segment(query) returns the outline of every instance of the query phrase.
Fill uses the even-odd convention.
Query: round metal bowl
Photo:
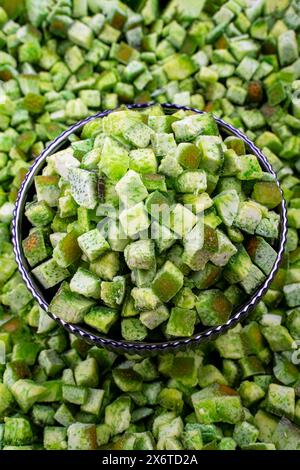
[[[160,342],[131,342],[123,340],[119,340],[102,335],[82,324],[70,324],[48,312],[50,316],[71,333],[99,347],[104,347],[119,353],[150,355],[167,351],[174,351],[201,344],[206,341],[214,339],[236,325],[245,318],[263,297],[270,285],[280,265],[286,240],[287,226],[286,207],[283,199],[278,209],[280,214],[280,221],[279,238],[276,243],[277,258],[270,273],[260,287],[248,299],[245,303],[237,308],[226,323],[202,330],[190,337],[171,340],[164,340]],[[97,118],[101,118],[114,111],[108,110],[91,116],[77,123],[64,132],[52,142],[48,146],[35,161],[28,172],[19,191],[15,207],[12,226],[12,237],[15,255],[18,268],[27,287],[37,302],[44,310],[48,311],[47,295],[43,291],[29,271],[29,267],[24,255],[22,247],[23,234],[28,234],[28,225],[24,216],[25,203],[30,200],[34,192],[34,177],[41,172],[47,157],[68,145],[68,136],[79,131],[87,123]],[[277,177],[267,159],[257,147],[241,132],[219,118],[215,118],[220,130],[223,135],[235,135],[244,141],[249,152],[257,156],[263,170]],[[192,108],[170,104],[164,104],[163,107],[166,113],[170,114],[178,110],[189,110],[202,114],[203,112]],[[129,109],[144,109],[154,103],[128,105]],[[279,188],[279,182],[275,179]]]

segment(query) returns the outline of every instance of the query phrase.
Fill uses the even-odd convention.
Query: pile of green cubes
[[[216,326],[225,323],[234,309],[260,286],[273,267],[277,254],[271,244],[278,238],[279,214],[274,210],[281,201],[280,191],[272,175],[263,171],[256,156],[247,153],[243,140],[232,136],[222,139],[217,124],[212,115],[180,110],[167,116],[159,104],[140,111],[124,109],[91,121],[84,126],[80,138],[71,134],[71,146],[50,156],[42,174],[35,177],[35,199],[26,204],[25,215],[33,227],[23,242],[24,253],[35,277],[45,290],[62,284],[50,303],[49,311],[71,324],[83,322],[116,340],[120,334],[124,340],[137,341],[161,337],[187,337],[193,335],[195,327]]]
[[[201,0],[126,0],[29,0],[25,2],[2,0],[0,11],[0,409],[0,449],[111,449],[214,450],[241,449],[300,450],[300,373],[299,369],[300,313],[300,158],[300,68],[299,47],[300,9],[297,0],[217,0],[213,2]],[[44,147],[71,124],[101,109],[111,109],[123,104],[150,101],[186,105],[210,112],[242,130],[262,149],[280,180],[288,208],[288,240],[280,269],[264,298],[244,322],[216,340],[197,349],[147,358],[115,354],[89,345],[62,330],[33,300],[17,271],[10,239],[10,222],[18,189],[31,163]],[[86,165],[94,165],[98,157],[93,151],[93,129],[69,142],[80,164],[79,170],[91,173],[92,167],[82,168],[84,156],[89,154]],[[254,266],[264,272],[255,259],[260,239],[272,246],[271,240],[265,234],[251,233],[245,237],[256,241],[251,244],[230,239],[224,222],[217,227],[234,245],[242,243]],[[233,180],[240,181],[245,197],[273,212],[260,198],[266,194],[265,176],[255,183],[257,189],[253,192],[253,181],[239,180],[235,174]],[[56,209],[72,218],[72,193],[59,194],[60,206],[46,208],[43,215],[58,222],[54,233],[63,233]],[[76,212],[73,229],[89,233],[96,221],[86,216],[89,212],[75,201]],[[115,250],[103,254],[107,259],[100,276],[107,292],[111,292],[111,280],[103,278],[115,268]],[[210,227],[221,217],[209,185],[196,199],[206,192],[214,204],[207,210],[206,225]],[[43,246],[45,231],[37,226],[33,239],[50,260],[52,244]],[[185,285],[189,294],[176,300],[190,311],[190,285]],[[181,242],[176,241],[179,249],[169,261],[173,264],[182,257]],[[115,197],[113,189],[104,192],[101,180],[96,194]],[[32,258],[33,270],[48,259]],[[221,290],[223,295],[229,289],[243,288],[238,282]],[[69,296],[69,277],[64,287],[66,300]],[[174,188],[156,189],[171,196]],[[241,228],[231,226],[230,234],[242,232]],[[159,264],[160,254],[156,254],[157,272],[164,266]],[[223,140],[223,154],[232,154]],[[52,236],[52,242],[58,246],[60,240]],[[117,276],[127,267],[126,259]],[[218,268],[210,259],[206,265]],[[44,187],[42,179],[39,188],[43,195]],[[163,155],[156,159],[159,168]],[[183,193],[188,200],[194,194]],[[48,189],[53,175],[48,175]],[[125,320],[140,319],[141,315]],[[125,144],[118,139],[118,147]]]

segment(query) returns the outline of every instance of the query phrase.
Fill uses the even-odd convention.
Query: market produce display
[[[0,447],[4,449],[199,449],[300,449],[300,281],[298,233],[300,226],[300,134],[300,68],[299,49],[300,9],[297,1],[279,0],[235,0],[210,2],[173,0],[167,3],[154,0],[120,2],[96,0],[27,0],[26,4],[3,1],[0,10],[0,284],[1,288],[0,337]],[[10,240],[10,223],[18,189],[32,161],[46,145],[72,123],[100,109],[112,109],[122,103],[152,101],[186,105],[210,112],[244,131],[263,151],[277,173],[288,207],[289,232],[284,260],[268,292],[246,321],[211,343],[194,350],[148,358],[118,355],[89,345],[65,332],[34,302],[18,274]],[[169,139],[160,141],[156,136],[171,133],[164,115],[154,123],[138,121],[139,139],[131,125],[121,137],[129,142],[131,157],[126,167],[111,165],[107,156],[105,177],[118,180],[112,187],[109,197],[144,197],[126,211],[139,204],[144,207],[153,195],[174,198],[178,207],[180,194],[194,205],[193,219],[197,213],[196,205],[213,202],[206,215],[206,225],[226,237],[235,248],[244,243],[245,256],[253,270],[266,274],[267,267],[258,252],[272,249],[270,238],[276,237],[276,194],[273,184],[262,174],[249,182],[240,177],[243,169],[234,167],[234,150],[239,157],[245,155],[224,142],[219,144],[233,174],[223,175],[213,189],[209,171],[205,167],[206,187],[195,195],[185,190],[193,183],[183,175],[194,173],[199,178],[201,166],[191,167],[183,146],[196,144],[176,127],[192,116],[180,116],[171,125],[174,141],[179,153],[179,167],[171,163],[172,170],[180,168],[180,175],[169,175],[167,153],[155,152],[160,146],[170,145]],[[65,175],[54,169],[54,173],[36,177],[37,201],[27,208],[27,215],[33,226],[32,243],[26,242],[28,262],[37,273],[45,261],[51,263],[40,278],[53,285],[67,279],[60,289],[82,296],[82,278],[97,259],[100,247],[86,238],[94,230],[93,207],[81,203],[93,204],[93,192],[76,193],[79,174],[84,175],[86,188],[93,186],[93,170],[100,160],[94,143],[105,146],[105,139],[93,135],[95,128],[87,126],[79,139],[71,139],[70,144],[76,164],[70,190],[62,185]],[[90,271],[88,303],[99,295],[93,274],[102,280],[100,291],[108,309],[114,313],[115,306],[107,304],[124,285],[112,286],[123,274],[116,269],[116,251],[110,245],[101,274]],[[235,191],[243,208],[247,203],[261,213],[261,218],[251,231],[243,216],[238,225],[230,224],[218,198],[227,190]],[[77,266],[70,278],[63,278],[74,259],[66,266],[58,265],[65,261],[61,233],[73,233],[65,227],[67,218],[78,238],[88,266]],[[145,160],[139,156],[148,146],[153,152],[151,172],[162,174],[168,187],[153,187],[143,172]],[[181,249],[166,261],[155,244],[155,255],[146,258],[157,262],[157,274],[179,269],[176,263],[183,255]],[[177,291],[172,299],[162,298],[158,282],[156,296],[164,303],[176,301],[171,310],[191,310],[191,286],[180,296]],[[144,267],[129,265],[135,259],[129,247],[140,242],[134,240],[124,248],[127,273],[133,271],[136,284],[142,280],[136,274]],[[113,191],[129,177],[142,184],[137,192]],[[122,143],[119,136],[110,143],[122,159]],[[51,224],[51,245],[47,244],[43,227]],[[48,196],[59,201],[55,206],[39,202]],[[124,320],[138,320],[140,333],[142,313]],[[123,330],[130,335],[137,330],[127,324]],[[205,284],[205,295],[218,287]],[[167,184],[172,176],[177,181],[174,189]],[[261,233],[256,228],[266,219]],[[209,259],[206,266],[219,266]],[[132,289],[148,289],[137,284]]]
[[[167,116],[159,104],[141,111],[124,109],[87,123],[83,128],[82,135],[93,134],[85,139],[71,135],[73,141],[69,147],[51,155],[41,174],[34,177],[35,199],[25,205],[25,214],[31,225],[30,233],[23,241],[23,249],[35,277],[45,290],[61,284],[51,301],[49,311],[70,323],[85,323],[115,339],[120,333],[123,339],[134,341],[148,339],[153,331],[156,342],[160,337],[188,337],[202,326],[216,326],[226,322],[235,308],[259,287],[274,265],[277,254],[269,243],[278,238],[279,214],[273,210],[281,201],[281,194],[273,175],[263,172],[256,155],[246,154],[245,141],[233,136],[222,139],[216,122],[211,114],[200,115],[182,109]],[[84,227],[79,219],[83,213],[86,221]]]

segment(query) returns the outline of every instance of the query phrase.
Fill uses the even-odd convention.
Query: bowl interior
[[[224,332],[235,325],[249,314],[262,297],[268,288],[279,266],[284,250],[287,226],[285,204],[284,199],[278,209],[280,216],[279,238],[274,241],[273,247],[278,254],[272,270],[263,283],[243,304],[235,308],[229,320],[225,324],[208,328],[198,326],[196,334],[189,338],[184,338],[168,341],[163,337],[154,335],[149,342],[129,342],[121,339],[119,324],[110,330],[109,337],[101,334],[86,326],[69,324],[55,316],[50,314],[58,322],[72,333],[81,337],[94,344],[107,347],[114,350],[130,352],[161,351],[184,347],[212,339]],[[32,200],[35,192],[34,183],[34,176],[40,174],[46,163],[46,158],[52,154],[67,147],[70,143],[68,139],[69,135],[80,132],[83,126],[88,122],[96,118],[103,117],[113,111],[107,111],[90,117],[76,124],[55,139],[42,153],[35,161],[25,178],[17,198],[13,222],[13,240],[15,255],[19,270],[28,288],[41,307],[47,312],[48,305],[58,288],[57,286],[47,290],[42,288],[31,273],[22,248],[22,239],[28,235],[30,226],[24,214],[25,203]],[[276,176],[266,158],[254,144],[242,133],[220,119],[216,118],[222,136],[234,135],[244,140],[248,153],[256,154],[263,170]],[[170,114],[179,109],[189,110],[192,108],[166,104],[163,106],[166,112]],[[151,104],[128,105],[128,108],[143,109]],[[193,109],[194,112],[202,113],[203,112]]]

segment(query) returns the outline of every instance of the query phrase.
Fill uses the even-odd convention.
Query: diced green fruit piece
[[[152,287],[154,292],[159,298],[162,302],[168,302],[171,298],[175,296],[176,294],[181,288],[183,284],[183,275],[181,271],[171,262],[167,261],[164,265],[158,272],[155,277],[152,283]]]
[[[97,450],[97,443],[96,428],[95,424],[74,423],[69,426],[67,431],[68,437],[68,450]]]
[[[71,192],[72,196],[77,204],[88,209],[94,209],[96,206],[98,201],[97,190],[97,174],[78,168],[69,168],[67,178],[70,183],[71,187]]]
[[[53,298],[49,306],[49,311],[60,318],[67,322],[74,323],[79,323],[83,321],[84,317],[93,305],[94,301],[86,298],[81,295],[76,293],[72,293],[67,283],[63,283],[58,291]]]
[[[79,246],[91,262],[95,261],[99,257],[103,254],[110,249],[109,245],[98,229],[93,229],[79,236],[77,240]]]
[[[273,248],[261,237],[253,237],[248,240],[247,246],[247,251],[250,256],[252,260],[264,273],[264,274],[269,275],[277,258],[277,254]]]
[[[148,216],[145,210],[144,204],[141,202],[134,206],[124,210],[121,212],[119,219],[126,236],[132,237],[138,233],[141,232],[149,227],[150,223]]]
[[[123,202],[126,207],[134,206],[145,199],[147,198],[148,192],[145,187],[143,183],[139,174],[132,170],[129,170],[118,182],[115,187],[116,191],[119,196],[120,200]]]
[[[54,259],[49,259],[51,260],[46,261],[33,269],[32,273],[46,290],[54,286],[70,276],[70,274],[68,270],[59,266]]]
[[[41,385],[37,384],[31,380],[25,379],[20,379],[13,384],[11,388],[11,392],[19,406],[24,413],[27,413],[36,401],[41,397],[45,390],[45,388]]]
[[[87,270],[82,268],[78,268],[78,269],[72,278],[70,282],[70,287],[71,291],[85,296],[90,297],[97,299],[101,298],[100,297],[100,285],[101,281],[96,275],[91,272]]]
[[[109,426],[111,430],[111,434],[113,435],[119,434],[127,430],[130,424],[131,416],[130,408],[131,406],[131,399],[126,396],[122,396],[118,398],[105,408],[105,424]]]
[[[199,134],[206,135],[218,135],[218,128],[216,122],[210,114],[197,114],[188,116],[183,119],[176,121],[172,124],[172,128],[177,142],[181,142],[190,141],[196,138]]]
[[[59,240],[53,251],[53,258],[56,262],[61,268],[66,268],[73,264],[81,255],[81,251],[78,244],[76,235],[73,230],[71,231]]]
[[[122,304],[125,295],[126,281],[123,276],[115,276],[112,281],[102,281],[101,286],[101,300],[108,306],[112,308],[116,308],[117,306]]]
[[[41,227],[31,232],[28,237],[23,240],[22,244],[25,256],[31,267],[33,267],[37,264],[44,260],[48,257],[50,253],[50,249],[47,242],[46,235]]]
[[[221,324],[226,323],[230,316],[232,309],[232,304],[220,290],[216,289],[212,289],[204,292],[201,292],[196,303],[196,307],[197,311],[202,323],[206,326],[216,326]]]
[[[166,333],[172,336],[185,337],[192,336],[194,329],[196,318],[196,312],[193,310],[176,307],[171,310],[170,317],[167,324],[166,329]]]
[[[266,408],[269,412],[279,416],[284,416],[288,418],[293,419],[295,410],[295,392],[293,388],[275,384],[271,383],[269,387],[267,397]]]
[[[124,253],[125,259],[128,266],[131,270],[135,269],[135,268],[147,270],[152,268],[155,263],[155,255],[154,242],[151,240],[140,240],[130,244],[125,248]]]
[[[252,198],[259,203],[266,206],[269,209],[273,209],[280,204],[282,200],[282,196],[280,190],[275,182],[265,182],[261,181],[255,183],[252,194]]]
[[[142,341],[146,338],[147,334],[147,329],[141,322],[138,318],[128,318],[121,321],[121,330],[122,336],[125,340],[130,341]]]
[[[235,189],[222,191],[214,199],[214,203],[218,213],[222,220],[225,225],[231,227],[238,213],[239,207],[239,197]]]
[[[99,167],[107,177],[115,181],[119,180],[124,176],[128,169],[129,165],[129,156],[127,150],[110,137],[106,137],[103,145]]]
[[[84,322],[89,325],[93,327],[102,333],[107,334],[112,325],[116,322],[118,318],[118,314],[117,310],[111,308],[100,306],[94,306],[89,312],[85,314],[84,318]]]

